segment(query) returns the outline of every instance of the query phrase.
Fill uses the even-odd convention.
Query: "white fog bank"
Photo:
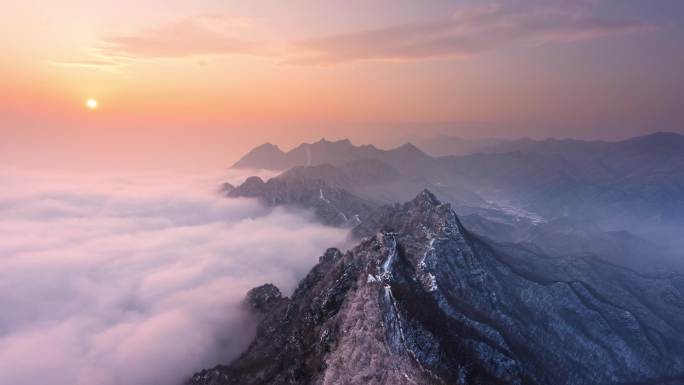
[[[221,198],[214,190],[223,181],[238,183],[246,175],[233,173],[218,176],[150,175],[65,176],[22,173],[15,170],[0,171],[0,384],[27,385],[173,385],[183,381],[196,370],[230,360],[250,342],[253,325],[239,307],[247,289],[271,281],[288,294],[327,247],[343,245],[347,232],[315,224],[306,214],[277,209],[269,210],[252,200]]]

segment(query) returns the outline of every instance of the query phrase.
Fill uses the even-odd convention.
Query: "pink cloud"
[[[260,43],[240,37],[240,33],[235,31],[245,27],[248,23],[243,20],[221,15],[205,15],[185,18],[148,28],[129,34],[117,34],[103,37],[101,49],[104,55],[134,58],[161,58],[235,54],[262,55],[266,53],[265,47]]]
[[[542,44],[552,42],[582,40],[642,31],[652,27],[641,22],[632,20],[611,19],[593,16],[587,11],[587,7],[570,7],[557,4],[548,6],[524,7],[504,6],[491,4],[463,10],[441,20],[419,23],[399,25],[382,28],[301,41],[294,44],[293,54],[289,62],[303,64],[328,64],[364,60],[401,60],[422,59],[443,56],[467,56],[515,44]]]
[[[346,231],[314,224],[305,213],[263,207],[255,201],[226,199],[215,193],[217,185],[226,180],[237,183],[246,176],[235,173],[219,176],[173,175],[65,176],[0,170],[0,279],[0,318],[0,384],[32,385],[42,383],[61,385],[136,385],[181,383],[197,370],[229,361],[250,342],[254,324],[240,306],[246,290],[266,282],[277,283],[287,294],[327,247],[346,241]]]

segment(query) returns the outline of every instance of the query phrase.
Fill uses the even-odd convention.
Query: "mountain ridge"
[[[382,150],[372,146],[355,146],[348,140],[334,142],[322,141],[301,145],[285,153],[271,145],[266,147],[278,154],[260,157],[252,151],[235,164],[238,168],[275,168],[283,171],[299,166],[316,166],[328,163],[336,167],[364,159],[372,159],[387,164],[409,180],[423,179],[424,186],[462,200],[478,196],[480,200],[496,202],[505,200],[549,220],[565,217],[580,219],[589,218],[615,230],[616,224],[637,221],[654,225],[684,225],[684,136],[674,133],[658,133],[616,142],[590,142],[574,140],[560,140],[508,142],[500,145],[499,150],[468,155],[432,157],[410,143],[390,150]]]
[[[597,149],[603,148],[648,145],[657,147],[664,146],[684,146],[684,135],[674,132],[661,131],[648,134],[614,141],[561,138],[532,139],[528,138],[514,139],[493,139],[471,140],[447,136],[441,138],[452,138],[461,142],[468,142],[483,143],[474,150],[450,154],[444,153],[437,155],[431,155],[429,150],[424,150],[421,145],[410,142],[385,150],[378,148],[372,144],[354,145],[348,138],[332,141],[323,138],[316,142],[300,144],[287,151],[283,151],[280,147],[269,142],[256,146],[231,166],[232,168],[285,170],[295,166],[307,166],[328,163],[335,165],[363,157],[375,157],[384,152],[399,152],[409,150],[419,155],[435,158],[481,154],[491,154],[517,152],[557,152],[564,147],[573,149],[579,146]],[[311,159],[307,162],[306,150],[313,150],[321,154],[328,153],[329,159]],[[260,160],[258,156],[272,155],[283,163],[278,164]],[[335,151],[348,152],[340,159],[330,154]]]
[[[384,160],[386,158],[393,158],[405,156],[424,158],[429,156],[412,144],[408,143],[388,150],[381,150],[371,144],[356,146],[348,139],[329,141],[325,139],[312,143],[303,143],[288,151],[283,151],[277,146],[267,143],[257,146],[233,164],[232,168],[241,169],[268,169],[282,171],[298,166],[314,166],[324,164],[329,164],[336,166],[363,158]]]
[[[449,204],[442,203],[427,189],[408,202],[382,206],[368,216],[375,219],[358,225],[353,231],[361,241],[346,253],[329,248],[289,298],[268,286],[258,290],[262,311],[257,336],[246,352],[230,364],[199,372],[188,382],[193,385],[264,384],[468,384],[615,384],[671,378],[684,374],[684,276],[665,278],[640,277],[627,270],[585,260],[572,261],[545,257],[511,246],[501,249],[488,244],[465,229]]]
[[[423,178],[410,178],[388,165],[376,159],[362,159],[338,166],[326,164],[316,166],[297,166],[276,176],[272,182],[246,183],[236,188],[227,184],[222,192],[230,197],[255,197],[268,206],[286,205],[312,211],[318,220],[326,225],[352,227],[365,221],[375,208],[385,204],[411,199],[423,189],[431,189],[441,200],[451,202],[469,229],[481,236],[498,243],[532,243],[549,255],[568,257],[595,255],[605,260],[638,269],[654,272],[682,269],[676,261],[679,254],[671,248],[670,244],[661,244],[656,240],[648,240],[636,234],[633,229],[604,229],[590,218],[573,219],[569,217],[545,219],[516,207],[509,207],[506,203],[486,202],[468,190],[436,185]]]

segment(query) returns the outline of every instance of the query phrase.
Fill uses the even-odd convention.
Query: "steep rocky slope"
[[[230,364],[199,372],[188,382],[193,385],[266,384],[564,384],[677,383],[684,372],[684,276],[652,278],[590,258],[572,260],[548,258],[518,247],[493,247],[465,230],[449,205],[441,203],[427,190],[408,203],[380,207],[353,231],[361,243],[345,253],[330,248],[288,299],[270,284],[250,291],[247,302],[261,318],[256,337],[246,352]]]
[[[223,185],[222,192],[230,197],[243,197],[256,198],[266,205],[271,206],[285,205],[313,211],[316,217],[324,224],[335,226],[352,227],[360,223],[359,216],[370,212],[375,205],[323,180],[306,180],[295,178],[272,178],[265,182],[260,178],[255,176],[248,178],[242,185],[235,187],[228,184]]]

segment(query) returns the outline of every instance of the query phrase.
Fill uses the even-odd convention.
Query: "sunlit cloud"
[[[169,21],[130,32],[106,34],[100,37],[96,57],[82,60],[52,61],[54,65],[100,68],[119,65],[127,61],[231,55],[255,56],[295,64],[329,64],[367,60],[413,60],[440,57],[465,57],[517,44],[538,45],[554,42],[586,40],[609,36],[614,36],[648,30],[654,27],[641,21],[596,16],[590,3],[549,2],[545,4],[513,5],[488,4],[459,10],[442,19],[397,25],[284,43],[255,33],[258,29],[251,20],[223,14],[199,15]]]
[[[175,20],[127,34],[113,34],[102,37],[100,49],[104,55],[119,56],[131,58],[172,58],[197,56],[243,54],[248,55],[267,55],[267,48],[261,43],[241,36],[246,28],[250,25],[248,20],[222,15],[203,15]]]
[[[446,56],[453,57],[464,57],[515,44],[543,44],[553,42],[584,40],[648,30],[651,26],[635,20],[610,19],[594,16],[583,7],[568,7],[559,5],[526,7],[491,4],[463,10],[441,20],[419,23],[398,25],[301,41],[294,44],[289,62],[303,64],[329,64],[365,60],[413,60]]]
[[[252,23],[249,19],[220,14],[204,14],[173,20],[131,32],[106,34],[100,37],[97,44],[91,48],[93,52],[82,57],[66,60],[49,60],[48,64],[61,67],[74,67],[110,71],[115,71],[125,66],[137,63],[152,62],[158,59],[190,58],[197,57],[202,59],[198,63],[208,63],[204,58],[211,56],[232,55],[245,55],[262,57],[274,55],[275,50],[271,48],[264,42],[242,36],[249,35],[252,30]]]
[[[127,64],[120,61],[112,60],[106,58],[102,59],[95,58],[93,59],[65,60],[61,61],[48,61],[47,63],[54,66],[63,67],[68,67],[83,68],[110,71],[118,70],[121,67]]]

